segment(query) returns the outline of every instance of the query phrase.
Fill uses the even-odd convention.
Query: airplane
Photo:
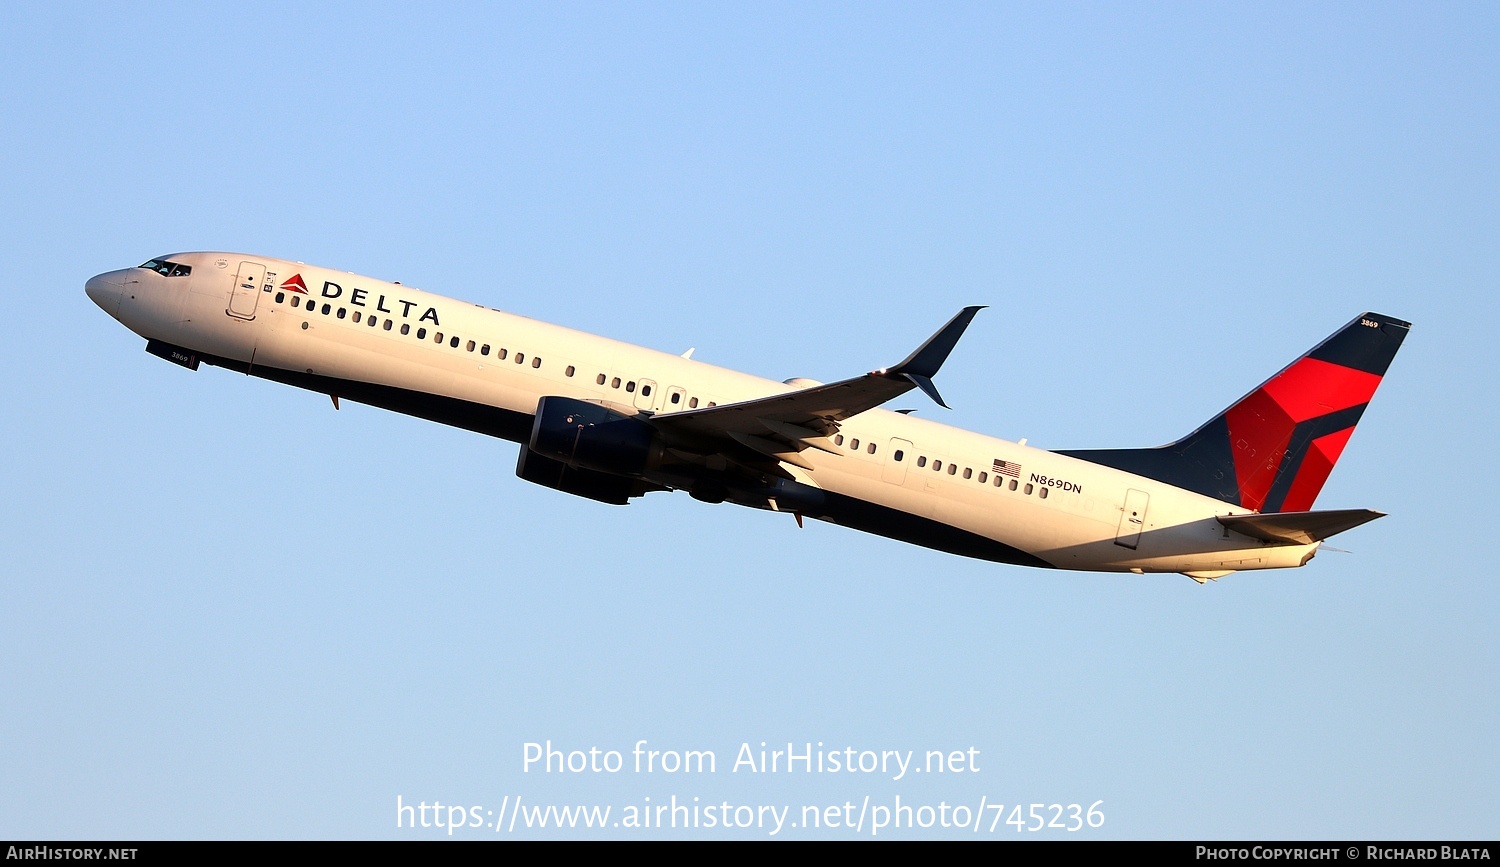
[[[1328,538],[1384,515],[1369,509],[1313,510],[1312,506],[1411,325],[1385,315],[1365,312],[1187,436],[1157,448],[1041,450],[878,407],[914,389],[946,408],[933,379],[981,307],[965,307],[901,362],[829,384],[801,378],[778,382],[645,348],[365,276],[266,257],[224,252],[191,252],[160,257],[86,280],[86,293],[100,308],[147,341],[146,351],[193,371],[207,364],[328,395],[410,415],[520,443],[516,474],[525,481],[607,504],[622,505],[649,492],[682,490],[707,503],[727,502],[841,525],[961,556],[1007,564],[1081,571],[1184,574],[1201,584],[1234,572],[1304,566]]]

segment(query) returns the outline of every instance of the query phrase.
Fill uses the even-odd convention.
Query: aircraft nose
[[[85,285],[85,291],[89,298],[108,314],[115,317],[119,307],[123,291],[124,276],[122,271],[113,271],[97,275],[89,279]]]

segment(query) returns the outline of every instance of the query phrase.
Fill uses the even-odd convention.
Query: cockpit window
[[[188,276],[191,272],[191,266],[172,262],[164,259],[153,259],[143,264],[139,267],[154,271],[168,277]]]

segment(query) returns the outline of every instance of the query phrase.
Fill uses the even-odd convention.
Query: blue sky
[[[6,484],[0,511],[0,838],[429,838],[443,830],[396,828],[396,800],[478,806],[700,804],[820,806],[1102,803],[1103,827],[1044,838],[1493,838],[1500,790],[1492,514],[1500,257],[1500,15],[1491,3],[1387,4],[458,4],[436,10],[394,5],[17,4],[5,7],[0,122],[10,338],[2,344]],[[86,277],[175,250],[250,251],[369,274],[771,377],[839,378],[898,360],[964,304],[987,304],[937,380],[951,411],[913,400],[923,416],[1048,448],[1155,445],[1185,433],[1363,310],[1411,319],[1415,328],[1318,503],[1389,511],[1301,570],[1237,574],[1203,588],[1182,577],[1054,573],[976,562],[823,525],[660,494],[614,509],[516,480],[514,445],[208,368],[194,374],[161,362],[82,294]],[[977,749],[977,772],[892,780],[877,774],[747,774],[729,770],[742,743],[884,751]],[[555,773],[522,770],[525,743],[628,752],[642,738],[654,749],[714,751],[717,774]],[[606,830],[608,837],[767,837],[766,829]],[[588,837],[599,832],[462,829],[462,838]],[[777,836],[847,838],[853,831],[788,827]],[[956,836],[938,827],[884,830],[883,837]]]

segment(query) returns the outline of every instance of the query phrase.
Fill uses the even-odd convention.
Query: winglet
[[[907,379],[919,388],[940,406],[948,408],[931,381],[947,358],[974,317],[984,306],[969,306],[964,308],[901,363],[882,372],[887,377]]]
[[[909,374],[930,379],[936,374],[976,314],[984,306],[969,306],[964,308],[920,347],[898,365],[885,371],[891,375]]]
[[[910,373],[900,373],[896,375],[912,382],[940,406],[946,409],[951,409],[941,397],[931,379],[925,375]]]

